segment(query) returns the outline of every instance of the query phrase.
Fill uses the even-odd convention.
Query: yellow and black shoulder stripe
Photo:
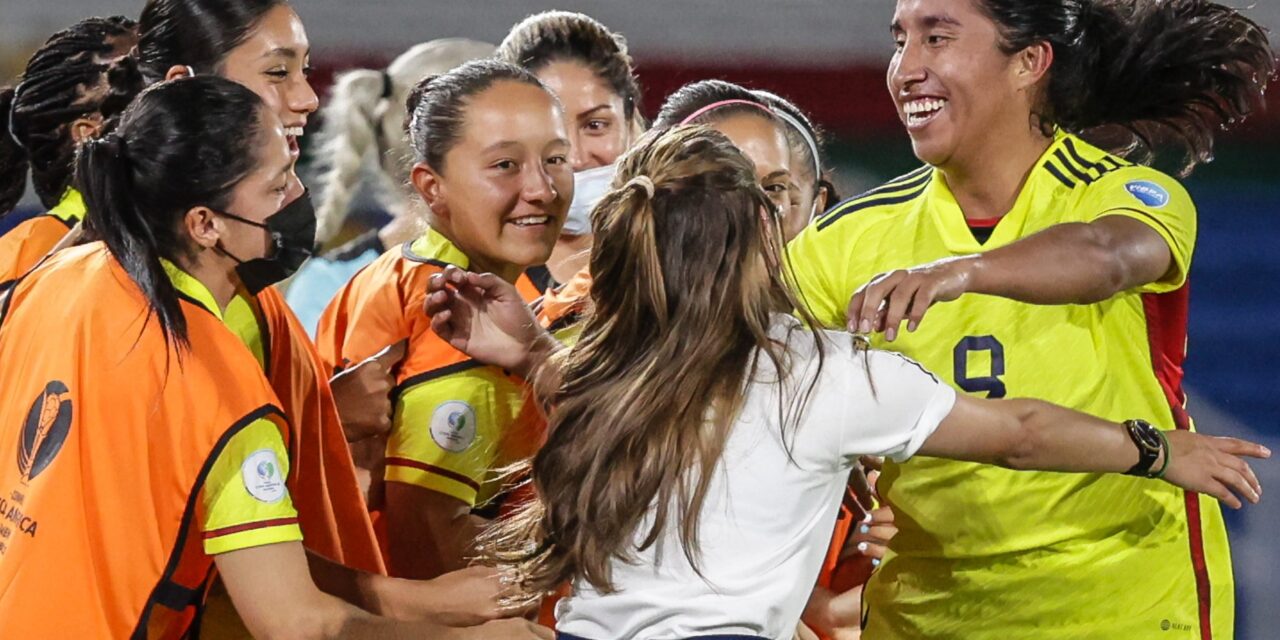
[[[863,210],[884,206],[902,204],[915,199],[923,194],[932,179],[934,168],[928,164],[916,170],[892,180],[881,186],[851,198],[834,207],[816,221],[817,231],[823,231],[841,219]]]
[[[1043,168],[1062,184],[1071,189],[1091,184],[1109,173],[1126,166],[1132,166],[1132,163],[1110,154],[1091,149],[1081,149],[1071,137],[1065,137],[1061,145],[1043,163]]]

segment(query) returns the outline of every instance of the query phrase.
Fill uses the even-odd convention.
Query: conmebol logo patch
[[[1126,190],[1137,199],[1144,204],[1150,207],[1160,208],[1166,205],[1170,201],[1170,196],[1167,190],[1161,186],[1153,182],[1147,181],[1133,181],[1126,184]]]

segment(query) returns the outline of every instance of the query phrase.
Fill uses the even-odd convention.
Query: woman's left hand
[[[966,292],[979,256],[971,255],[944,259],[905,270],[896,270],[878,275],[856,292],[847,307],[848,329],[852,332],[865,334],[884,332],[886,341],[896,340],[902,321],[908,321],[907,331],[915,331],[928,309],[937,303],[955,300]]]

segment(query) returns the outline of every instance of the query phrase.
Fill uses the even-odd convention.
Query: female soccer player
[[[18,86],[0,90],[0,216],[10,214],[23,194],[30,172],[32,185],[48,212],[20,223],[0,239],[0,292],[40,261],[84,218],[84,207],[80,195],[71,185],[73,157],[76,145],[99,134],[103,125],[103,111],[119,113],[135,93],[113,90],[111,78],[128,75],[128,53],[137,41],[136,23],[124,17],[107,18],[89,18],[51,36],[29,60]]]
[[[779,119],[786,123],[786,134],[791,150],[792,181],[789,186],[791,209],[785,216],[784,238],[790,240],[811,221],[826,211],[828,204],[839,201],[840,197],[826,170],[828,166],[822,151],[823,136],[807,115],[795,104],[779,95],[763,90],[752,90],[753,95],[761,102],[771,107]]]
[[[322,591],[315,581],[341,588],[364,608],[407,617],[421,617],[426,594],[432,585],[367,579],[330,562],[306,557],[289,487],[291,431],[271,387],[251,354],[224,325],[221,314],[250,277],[241,265],[268,257],[276,245],[267,230],[309,208],[306,197],[290,201],[293,162],[283,125],[252,91],[225,79],[208,77],[170,81],[143,93],[123,115],[118,131],[83,145],[75,169],[87,204],[87,225],[102,241],[62,251],[17,282],[0,315],[0,378],[7,393],[0,403],[0,447],[10,462],[0,472],[9,514],[22,512],[0,542],[0,635],[6,637],[181,638],[197,633],[209,583],[217,571],[255,637],[378,638],[421,636],[466,638],[541,637],[526,621],[503,621],[464,631],[373,616]],[[59,318],[58,331],[49,332],[51,313]]]
[[[388,249],[420,235],[423,225],[420,209],[411,205],[409,179],[412,151],[404,134],[404,102],[409,92],[422,77],[444,73],[467,61],[492,56],[494,45],[460,38],[446,38],[418,44],[396,58],[385,70],[355,69],[339,74],[323,113],[322,147],[317,156],[325,168],[317,180],[323,194],[317,201],[317,244],[327,252],[306,263],[292,279],[285,298],[307,330],[314,332],[323,309],[336,293],[355,273]],[[390,223],[339,246],[335,245],[356,196],[363,188],[391,217]]]
[[[294,501],[298,507],[308,549],[349,566],[373,572],[385,571],[346,441],[389,427],[390,403],[385,399],[391,385],[388,362],[374,361],[329,384],[330,369],[322,364],[309,337],[272,284],[290,275],[311,254],[315,220],[298,218],[289,224],[311,227],[311,234],[303,233],[264,261],[246,261],[244,268],[252,277],[228,307],[223,319],[252,351],[279,396],[295,434],[292,463],[297,473],[290,478]],[[252,89],[284,123],[291,152],[296,161],[299,151],[298,138],[319,102],[307,79],[310,46],[303,25],[294,10],[282,0],[148,0],[139,21],[138,67],[145,84],[192,75],[219,75]],[[271,231],[289,232],[283,227]]]
[[[890,92],[923,168],[835,208],[795,239],[788,250],[809,306],[822,323],[884,333],[874,343],[910,355],[965,393],[992,398],[1032,396],[1113,420],[1139,414],[1170,433],[1191,430],[1181,383],[1186,334],[1187,280],[1197,221],[1191,198],[1175,179],[1086,143],[1083,133],[1148,149],[1170,140],[1187,153],[1185,169],[1209,158],[1215,130],[1247,115],[1274,69],[1264,30],[1235,11],[1207,1],[899,0],[891,29],[898,47],[887,74]],[[1164,625],[1193,629],[1196,638],[1230,638],[1233,631],[1233,584],[1225,529],[1217,502],[1193,492],[1118,476],[1019,474],[939,459],[887,465],[879,489],[897,513],[896,553],[870,582],[866,592],[867,637],[1062,638],[1132,638],[1159,635]]]
[[[514,26],[499,46],[498,58],[529,70],[553,91],[563,105],[572,148],[571,156],[575,182],[575,197],[560,238],[547,266],[554,282],[567,283],[584,270],[591,243],[589,212],[606,190],[612,179],[616,160],[645,130],[645,122],[639,111],[642,95],[625,39],[594,19],[581,13],[550,11],[530,16]]]
[[[654,129],[662,129],[684,124],[707,124],[730,138],[755,165],[760,185],[780,211],[788,215],[792,212],[791,187],[793,179],[792,154],[787,135],[788,124],[762,99],[740,85],[718,80],[704,80],[685,85],[667,98],[654,121]]]
[[[391,575],[426,579],[465,566],[473,555],[475,538],[485,519],[471,515],[473,507],[485,506],[504,484],[498,470],[532,454],[541,440],[542,422],[537,408],[525,402],[524,382],[495,367],[480,366],[432,334],[423,307],[427,279],[449,264],[491,271],[518,285],[530,301],[540,293],[524,273],[529,266],[544,264],[556,243],[573,191],[570,142],[556,97],[529,71],[502,61],[482,61],[421,82],[408,99],[409,131],[417,160],[410,179],[429,209],[427,232],[417,240],[391,250],[361,272],[334,298],[321,320],[318,345],[324,358],[337,369],[362,360],[391,344],[407,340],[409,352],[396,374],[393,424],[386,452],[385,538]]]
[[[761,185],[780,208],[788,213],[787,228],[798,231],[804,224],[796,225],[790,215],[795,208],[791,200],[792,191],[801,194],[791,170],[793,160],[799,156],[792,151],[786,131],[788,124],[768,102],[768,97],[758,95],[738,85],[718,80],[705,80],[686,85],[667,98],[654,122],[654,129],[668,128],[679,124],[706,123],[730,137],[756,165]],[[588,294],[592,282],[589,270],[585,268],[567,284],[544,297],[539,306],[539,322],[551,330],[563,341],[572,342],[580,328],[576,323],[589,303]]]
[[[560,605],[557,627],[561,638],[790,638],[819,569],[850,469],[858,454],[881,454],[902,462],[920,454],[1024,469],[1135,474],[1235,501],[1234,491],[1254,503],[1260,487],[1239,455],[1268,456],[1261,445],[1179,431],[1166,434],[1136,417],[1122,426],[1033,399],[994,401],[960,395],[921,366],[895,353],[864,350],[847,332],[818,330],[786,279],[778,212],[758,185],[754,167],[726,137],[704,127],[682,127],[642,141],[620,164],[617,186],[594,211],[593,306],[576,347],[556,355],[554,341],[537,327],[512,286],[491,274],[466,274],[453,267],[431,281],[432,329],[478,358],[525,374],[551,354],[550,366],[534,375],[539,387],[551,389],[549,439],[531,464],[538,501],[521,515],[499,522],[488,540],[493,556],[514,566],[529,598],[570,579],[575,593]],[[1152,480],[1139,482],[1114,500],[1142,500]]]

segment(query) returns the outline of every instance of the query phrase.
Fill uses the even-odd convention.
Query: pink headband
[[[730,99],[713,103],[697,110],[680,122],[680,125],[686,125],[703,115],[713,110],[726,106],[737,104],[745,105],[757,108],[773,116],[775,111],[760,103],[742,99]]]

